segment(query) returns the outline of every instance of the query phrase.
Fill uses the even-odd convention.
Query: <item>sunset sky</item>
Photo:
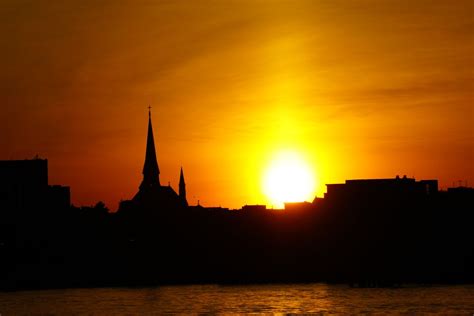
[[[267,167],[280,152],[296,152],[311,168],[316,187],[314,194],[323,195],[326,184],[357,178],[382,178],[405,174],[419,179],[438,178],[443,189],[460,180],[474,186],[474,1],[348,1],[236,1],[38,1],[2,0],[0,6],[0,159],[49,158],[50,183],[70,185],[74,205],[89,205],[101,200],[114,210],[120,199],[130,199],[138,191],[144,159],[149,104],[151,108],[162,185],[169,182],[177,190],[180,166],[184,167],[189,203],[237,208],[245,204],[270,203],[261,185]]]

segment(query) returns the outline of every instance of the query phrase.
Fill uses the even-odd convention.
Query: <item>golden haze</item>
[[[132,1],[108,2],[58,1],[36,2],[5,0],[0,6],[0,105],[0,159],[30,158],[37,154],[50,160],[50,182],[71,185],[74,204],[92,204],[101,199],[114,209],[119,200],[132,197],[139,185],[145,149],[147,106],[152,105],[156,144],[162,182],[177,186],[180,165],[184,167],[190,203],[239,207],[244,204],[267,203],[261,184],[262,173],[275,152],[288,149],[297,151],[307,159],[317,176],[315,194],[322,195],[325,190],[324,184],[352,178],[389,177],[401,174],[423,178],[439,178],[443,188],[460,179],[474,183],[473,77],[473,1]]]

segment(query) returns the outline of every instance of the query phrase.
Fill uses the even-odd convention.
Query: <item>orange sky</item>
[[[0,5],[0,159],[32,158],[36,154],[49,159],[50,183],[71,185],[73,204],[88,205],[103,199],[113,210],[120,199],[131,199],[140,184],[146,140],[147,106],[152,106],[156,146],[162,181],[177,188],[180,165],[184,167],[190,204],[219,205],[236,208],[244,204],[268,203],[261,189],[261,173],[277,151],[292,150],[301,153],[314,169],[318,196],[324,193],[326,183],[340,182],[350,178],[391,177],[405,174],[419,178],[438,178],[443,188],[461,179],[474,185],[474,61],[474,1],[469,1],[196,1],[35,1],[3,0]]]

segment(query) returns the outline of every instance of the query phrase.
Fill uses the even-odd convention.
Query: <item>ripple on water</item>
[[[9,293],[0,293],[0,315],[22,315],[20,314],[53,315],[73,314],[94,315],[112,314],[116,315],[176,313],[180,314],[199,313],[334,313],[354,314],[365,313],[399,313],[474,314],[474,286],[447,286],[417,287],[393,289],[356,289],[346,286],[319,284],[294,284],[292,285],[259,285],[237,286],[198,285],[194,286],[171,286],[148,288],[114,288],[25,291]]]

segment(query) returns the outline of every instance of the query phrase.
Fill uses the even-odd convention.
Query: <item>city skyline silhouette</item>
[[[120,209],[121,204],[132,202],[141,205],[149,205],[145,208],[157,208],[152,203],[163,203],[165,207],[174,208],[187,207],[186,186],[184,177],[183,166],[180,167],[178,193],[173,188],[169,180],[166,186],[160,182],[160,170],[157,157],[155,139],[153,130],[151,106],[148,106],[148,120],[142,179],[138,187],[138,191],[130,200],[122,198],[117,210],[107,208],[108,211],[114,212]],[[282,205],[274,209],[283,209],[298,207],[324,199],[328,194],[332,197],[339,189],[354,183],[362,184],[368,190],[377,189],[380,193],[383,186],[389,184],[388,190],[394,190],[393,185],[397,183],[413,184],[418,183],[420,188],[415,190],[423,192],[438,192],[439,187],[437,179],[416,181],[414,177],[396,175],[396,178],[346,179],[344,184],[326,184],[327,189],[323,196],[311,198],[307,200],[303,199],[297,200],[282,200]],[[4,181],[6,185],[25,179],[30,172],[33,177],[33,181],[42,182],[48,181],[48,160],[37,156],[30,160],[10,160],[2,161]],[[274,205],[244,203],[241,210],[254,208],[273,209]],[[467,182],[460,180],[456,186],[456,182],[447,190],[461,189],[471,190]],[[61,202],[63,206],[71,204],[71,193],[69,187],[62,187],[67,189],[67,198],[61,198],[68,203]],[[217,205],[205,205],[210,209],[215,208]],[[270,180],[283,181],[287,179],[274,178]],[[95,202],[101,204],[106,207],[102,199]],[[35,203],[26,199],[22,203]],[[52,188],[61,188],[61,185],[53,185]],[[202,207],[199,199],[195,205]],[[35,175],[41,174],[41,177],[35,180]],[[16,175],[20,176],[18,180],[15,179]],[[282,187],[283,191],[289,187]],[[230,210],[227,206],[223,209]],[[9,194],[8,188],[5,194]],[[219,208],[223,205],[219,203]],[[292,183],[290,187],[296,184]]]
[[[381,294],[380,289],[368,293],[364,288],[391,288],[386,302],[411,286],[459,286],[467,289],[463,299],[470,301],[474,279],[474,244],[471,237],[474,211],[474,1],[466,0],[377,1],[373,0],[189,1],[28,1],[4,0],[0,7],[0,244],[0,306],[6,292],[18,292],[10,305],[31,307],[20,300],[25,290],[67,289],[136,288],[137,292],[169,285],[217,285],[222,293],[228,285],[282,285],[316,283],[349,288],[360,297]],[[439,298],[431,304],[442,312]],[[149,302],[163,299],[150,294]],[[438,293],[444,299],[450,289]],[[267,302],[256,302],[258,309]]]
[[[244,205],[241,209],[231,210],[227,208],[187,204],[183,169],[180,169],[180,187],[177,194],[169,185],[160,184],[151,119],[149,114],[147,142],[141,183],[135,196],[129,200],[122,200],[118,212],[112,212],[100,201],[93,206],[74,206],[70,204],[70,187],[48,184],[48,161],[44,159],[0,161],[0,232],[0,254],[2,258],[0,269],[0,290],[119,286],[155,286],[169,284],[236,284],[314,282],[343,283],[355,287],[399,287],[409,283],[428,284],[468,284],[474,282],[474,254],[469,230],[473,219],[474,188],[456,187],[440,192],[437,180],[417,180],[405,176],[388,179],[347,180],[339,184],[329,184],[324,198],[315,198],[312,202],[286,203],[284,210],[269,209],[264,205]]]
[[[171,188],[170,192],[176,193],[171,184],[173,181],[166,181],[166,185],[162,185],[159,178],[160,172],[158,165],[157,151],[155,141],[152,124],[152,107],[148,105],[148,121],[145,151],[145,157],[142,174],[143,178],[139,187],[139,193],[144,186],[151,186],[156,183],[157,187]],[[270,208],[284,209],[286,203],[295,203],[310,202],[318,198],[324,197],[327,193],[327,189],[321,194],[307,195],[305,199],[281,200],[280,204],[275,207],[275,203],[267,199],[267,203],[260,201],[253,203],[249,203],[245,201],[238,207],[229,207],[223,203],[219,202],[214,205],[208,203],[206,207],[225,206],[229,209],[238,209],[243,206],[248,204],[259,205],[264,205]],[[188,204],[186,197],[186,191],[185,187],[181,187],[182,183],[184,184],[183,166],[181,164],[180,168],[179,181],[173,186],[179,189],[185,197],[185,204]],[[463,187],[469,188],[468,180],[458,180],[453,182],[451,186],[441,187],[441,189],[446,189],[450,188]],[[130,198],[126,196],[121,196],[119,206],[113,207],[117,204],[111,202],[112,208],[108,208],[113,212],[117,211],[121,202]],[[193,201],[195,205],[206,204],[206,202],[194,196]],[[275,178],[271,180],[283,182],[287,179],[279,178]],[[98,202],[103,203],[104,199],[99,199],[88,205],[92,205]],[[37,154],[33,159],[42,159]],[[325,186],[333,186],[333,184],[326,183]],[[386,177],[387,180],[395,177]],[[407,178],[406,173],[402,177]],[[366,176],[360,179],[368,179]],[[397,173],[396,178],[401,176]],[[123,191],[122,195],[127,195]],[[263,191],[264,187],[259,189]],[[174,178],[179,179],[176,175]],[[416,178],[412,176],[408,178]],[[81,206],[81,204],[75,204]],[[287,189],[288,187],[282,188]]]

